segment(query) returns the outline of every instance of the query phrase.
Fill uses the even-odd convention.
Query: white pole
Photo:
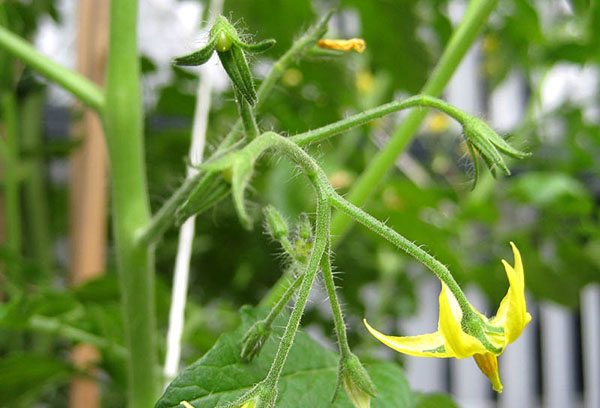
[[[190,216],[180,228],[178,248],[175,265],[169,321],[169,326],[167,336],[167,349],[164,368],[164,374],[168,384],[178,373],[181,353],[181,340],[184,323],[184,311],[186,302],[191,253],[195,227],[195,216]],[[213,76],[211,64],[207,63],[201,68],[199,84],[197,90],[197,100],[194,117],[191,145],[189,155],[192,167],[188,168],[187,177],[192,177],[198,171],[193,167],[201,163],[205,145],[207,125],[211,99]],[[217,15],[221,14],[223,7],[223,0],[211,0],[209,12],[209,21],[212,22]]]

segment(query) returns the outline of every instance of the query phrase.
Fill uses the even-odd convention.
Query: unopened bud
[[[255,357],[259,355],[263,347],[271,333],[270,327],[262,320],[253,324],[248,330],[241,341],[242,345],[242,349],[240,355],[243,360],[249,362]]]
[[[265,215],[267,223],[267,227],[270,234],[276,239],[280,239],[287,236],[289,232],[288,226],[282,215],[278,212],[276,208],[269,204],[264,210]]]
[[[370,398],[375,396],[376,388],[366,370],[355,355],[351,354],[350,356],[342,358],[340,370],[340,377],[339,381],[343,387],[345,391],[355,408],[370,408]]]

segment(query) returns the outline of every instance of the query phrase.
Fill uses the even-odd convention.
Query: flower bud
[[[270,326],[269,328],[263,319],[253,324],[243,337],[241,342],[242,344],[242,349],[240,354],[242,359],[248,362],[252,360],[254,357],[258,356],[271,333]]]
[[[297,229],[298,235],[298,237],[304,240],[309,240],[312,236],[312,228],[308,215],[305,213],[301,213],[299,217]]]
[[[275,239],[279,240],[284,237],[288,236],[289,230],[288,225],[282,216],[277,210],[276,208],[269,204],[264,210],[268,231]]]
[[[370,398],[375,396],[376,388],[366,370],[355,355],[351,354],[350,356],[346,357],[341,361],[339,382],[343,387],[345,391],[355,408],[370,408]]]

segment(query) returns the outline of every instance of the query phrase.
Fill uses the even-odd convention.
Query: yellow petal
[[[526,307],[524,279],[524,272],[520,253],[516,246],[511,242],[514,255],[514,260],[515,264],[514,268],[504,260],[502,261],[509,281],[509,288],[499,307],[497,314],[490,322],[492,325],[504,328],[504,340],[506,345],[516,340],[531,319],[530,314],[526,312]]]
[[[363,320],[365,325],[371,334],[380,341],[389,347],[402,353],[415,356],[434,357],[444,358],[453,356],[446,348],[442,349],[444,346],[444,339],[439,331],[434,333],[416,336],[400,337],[385,335],[370,326],[365,319]]]
[[[447,350],[458,358],[470,357],[477,353],[485,353],[488,351],[479,340],[463,331],[461,326],[462,316],[462,312],[453,294],[448,290],[446,285],[442,283],[442,290],[439,297],[439,331],[445,339],[445,345]]]
[[[490,353],[485,353],[483,354],[477,354],[473,355],[475,361],[480,369],[489,379],[493,386],[493,389],[499,393],[501,393],[503,388],[499,375],[497,358],[494,354]]]

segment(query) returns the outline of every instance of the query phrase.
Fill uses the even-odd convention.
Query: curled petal
[[[478,339],[464,332],[461,325],[462,317],[462,312],[455,298],[444,283],[442,285],[442,290],[439,297],[439,331],[445,340],[446,349],[458,358],[470,357],[477,353],[486,353],[488,351]]]
[[[372,335],[387,346],[402,353],[415,356],[446,358],[455,356],[444,347],[444,339],[439,331],[434,333],[416,336],[400,337],[385,335],[370,326],[365,319],[364,324]]]
[[[514,256],[514,268],[504,260],[502,261],[509,281],[509,288],[499,307],[497,314],[490,322],[494,326],[504,327],[505,341],[505,345],[515,341],[519,336],[531,319],[531,315],[526,311],[526,303],[524,289],[524,271],[520,253],[515,244],[511,242]]]

